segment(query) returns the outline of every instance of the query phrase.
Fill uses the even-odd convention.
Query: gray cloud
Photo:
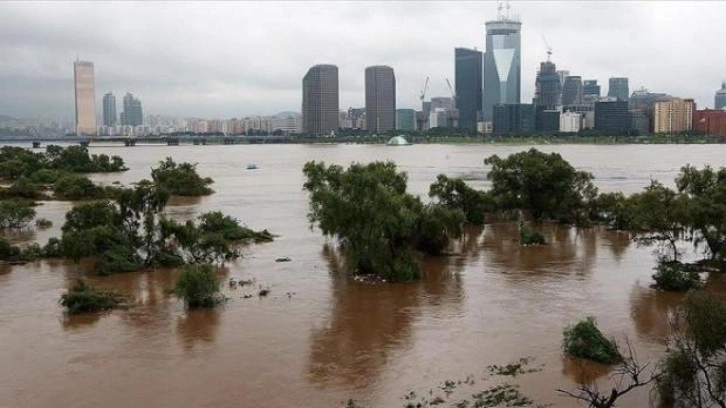
[[[120,95],[130,90],[141,98],[146,112],[189,116],[226,117],[300,109],[301,79],[309,67],[317,63],[334,63],[340,67],[341,107],[363,106],[363,71],[367,65],[386,64],[396,69],[399,107],[418,107],[418,94],[426,76],[431,76],[431,96],[449,94],[444,78],[454,79],[453,49],[458,46],[484,48],[484,21],[497,17],[495,2],[218,2],[153,2],[149,3],[113,2],[0,2],[0,113],[22,116],[73,116],[72,63],[77,55],[96,64],[97,100],[108,90]],[[512,11],[520,14],[523,23],[522,101],[531,100],[537,66],[546,57],[542,34],[554,49],[553,60],[560,67],[588,79],[598,79],[606,93],[608,76],[630,76],[631,91],[642,85],[654,91],[695,98],[699,106],[712,106],[714,92],[726,74],[726,58],[720,39],[721,16],[726,15],[726,2],[578,2],[512,1]]]

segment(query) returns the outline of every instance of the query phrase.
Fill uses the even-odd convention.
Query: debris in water
[[[274,261],[277,262],[289,262],[292,260],[288,257],[281,257],[283,258],[278,258]]]

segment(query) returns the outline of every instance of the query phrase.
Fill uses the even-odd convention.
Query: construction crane
[[[547,54],[547,60],[549,63],[552,52],[553,54],[552,48],[548,43],[544,35],[542,35],[542,39],[545,45]]]
[[[454,105],[454,108],[456,108],[456,95],[454,91],[448,78],[446,78],[446,82],[448,87],[450,91],[452,96],[452,100]]]
[[[429,88],[429,78],[427,75],[424,86],[420,93],[419,98],[421,102],[421,109],[420,114],[417,114],[417,123],[419,131],[423,131],[425,125],[428,121],[428,116],[425,107],[425,99],[426,93]]]

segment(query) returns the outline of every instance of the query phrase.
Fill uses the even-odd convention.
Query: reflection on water
[[[197,344],[208,344],[213,342],[218,331],[221,322],[222,308],[212,309],[187,310],[184,316],[177,317],[176,332],[179,340],[185,350],[192,350]]]
[[[639,337],[649,341],[661,343],[665,345],[670,332],[669,323],[669,318],[675,310],[682,299],[683,294],[656,290],[652,288],[635,285],[630,297],[631,301],[631,315]]]
[[[461,277],[452,266],[452,257],[427,257],[422,262],[422,280],[414,283],[386,284],[357,283],[341,278],[343,267],[340,253],[329,245],[325,245],[322,252],[331,270],[340,279],[334,279],[332,284],[331,317],[325,326],[312,331],[308,375],[313,382],[322,386],[341,383],[353,389],[364,389],[375,383],[386,364],[390,362],[393,353],[409,347],[412,331],[412,323],[420,316],[422,308],[430,306],[437,307],[438,313],[457,314],[464,296]]]
[[[92,313],[76,315],[72,315],[67,313],[62,314],[61,323],[64,330],[73,330],[83,328],[91,327],[97,323],[102,317],[109,314],[109,312],[104,312],[100,313]]]
[[[613,370],[613,366],[602,364],[587,360],[577,358],[565,357],[562,358],[562,374],[568,377],[576,384],[589,385],[609,374]]]
[[[597,255],[597,249],[598,229],[578,229],[573,227],[551,223],[543,223],[533,226],[544,235],[547,244],[540,246],[524,247],[520,245],[517,224],[511,222],[503,223],[488,224],[484,231],[484,247],[486,256],[490,257],[493,264],[497,265],[506,270],[534,273],[561,274],[572,274],[583,275],[591,272]]]

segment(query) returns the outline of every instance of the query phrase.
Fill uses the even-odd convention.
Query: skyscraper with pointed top
[[[520,104],[521,80],[521,23],[517,16],[510,15],[509,4],[506,5],[506,12],[502,12],[503,7],[500,3],[498,19],[485,23],[486,31],[486,51],[484,55],[483,74],[483,101],[482,105],[484,121],[493,121],[493,107],[498,104]]]

